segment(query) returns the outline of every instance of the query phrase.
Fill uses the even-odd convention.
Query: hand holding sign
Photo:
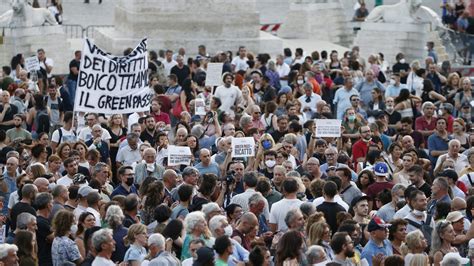
[[[190,165],[191,161],[193,157],[192,153],[189,147],[185,146],[179,146],[169,145],[168,148],[168,165],[170,166],[185,165]]]
[[[246,137],[244,138],[233,138],[232,141],[232,156],[233,158],[240,157],[250,157],[254,156],[255,152],[255,141],[253,137]]]
[[[316,137],[340,137],[341,135],[341,120],[333,119],[316,119],[315,122],[316,125],[315,134]]]

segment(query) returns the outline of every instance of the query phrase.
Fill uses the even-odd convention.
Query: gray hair
[[[186,215],[184,222],[185,227],[188,234],[192,233],[195,227],[199,222],[206,221],[205,216],[205,214],[201,211],[195,211]]]
[[[128,134],[127,135],[127,141],[133,140],[134,139],[138,139],[139,137],[139,135],[133,132],[132,132]]]
[[[12,251],[16,252],[18,251],[18,247],[16,245],[12,244],[4,243],[5,244],[0,244],[0,259],[3,259],[7,257],[9,252]]]
[[[217,211],[221,211],[221,210],[218,204],[214,202],[210,202],[206,204],[204,204],[202,205],[202,209],[201,209],[204,214],[205,214],[206,218],[210,218],[207,216],[212,212]]]
[[[58,197],[64,192],[68,190],[66,186],[62,185],[57,185],[52,189],[52,192],[51,193],[53,197]]]
[[[312,91],[313,91],[313,87],[311,83],[305,82],[307,83],[304,83],[302,87],[304,90],[309,89]]]
[[[19,229],[27,229],[28,224],[33,221],[36,221],[36,217],[33,215],[29,213],[25,212],[22,213],[17,216],[16,227]]]
[[[165,247],[165,239],[163,235],[159,233],[155,233],[151,235],[150,235],[148,239],[148,246],[155,245],[159,248],[162,249],[166,248]]]
[[[287,213],[285,217],[285,223],[289,228],[290,226],[290,225],[293,221],[295,217],[298,213],[303,213],[297,208],[293,209],[290,209]]]
[[[98,162],[94,167],[94,174],[100,171],[105,167],[109,167],[108,166],[107,164],[102,162]]]
[[[51,194],[47,192],[42,192],[44,193],[39,193],[36,197],[34,202],[36,207],[40,210],[47,208],[48,204],[53,200],[53,198]]]
[[[291,170],[293,171],[289,171],[287,174],[286,172],[286,177],[292,177],[299,178],[301,177],[300,173],[294,170]]]
[[[396,184],[392,187],[391,192],[392,194],[396,194],[397,192],[401,190],[404,191],[406,190],[406,186],[402,184]]]
[[[101,252],[102,250],[101,244],[108,242],[113,235],[113,233],[112,229],[109,229],[105,228],[99,230],[94,233],[91,240],[92,242],[92,244],[96,252]]]
[[[246,128],[248,125],[252,123],[252,117],[248,115],[244,115],[240,118],[239,122],[239,126],[242,128]]]
[[[327,256],[323,247],[319,245],[311,245],[307,250],[305,254],[307,258],[308,264],[313,264],[325,257]]]
[[[111,205],[107,210],[105,220],[110,227],[113,228],[113,229],[122,224],[123,218],[124,220],[124,215],[122,209],[117,205]]]
[[[300,210],[303,214],[304,215],[308,217],[315,213],[316,211],[316,209],[314,205],[310,202],[305,202],[301,204],[299,208]]]
[[[462,265],[461,261],[457,258],[453,258],[455,257],[451,258],[443,259],[441,263],[441,266],[460,266]]]
[[[92,130],[99,129],[102,131],[103,131],[103,129],[101,125],[99,124],[95,124],[92,126]]]
[[[209,228],[213,236],[215,236],[215,230],[221,227],[224,221],[228,222],[227,221],[227,217],[226,217],[223,215],[217,215],[213,217],[212,217],[209,222]]]
[[[265,202],[265,198],[261,195],[263,194],[258,193],[254,193],[253,195],[249,197],[248,202],[248,206],[255,205],[253,204],[258,204],[260,202]]]
[[[435,182],[446,191],[448,191],[449,187],[449,184],[447,179],[443,177],[438,177],[433,181],[433,185]]]
[[[195,174],[199,175],[199,171],[195,167],[191,166],[187,166],[183,171],[182,173],[183,179],[188,176]]]

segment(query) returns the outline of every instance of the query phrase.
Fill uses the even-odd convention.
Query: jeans
[[[69,79],[67,79],[66,83],[71,101],[70,103],[72,107],[73,106],[74,106],[75,97],[76,95],[76,91],[77,81]]]

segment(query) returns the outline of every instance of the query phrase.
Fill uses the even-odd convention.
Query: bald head
[[[466,210],[467,205],[465,200],[459,197],[455,197],[451,202],[451,211],[457,211]]]
[[[199,155],[201,162],[204,166],[208,166],[210,163],[211,158],[211,154],[209,150],[207,149],[201,149],[200,151],[200,155]]]
[[[163,181],[165,185],[167,188],[171,187],[175,187],[177,183],[178,177],[177,173],[172,169],[168,169],[164,171],[163,176]]]
[[[243,214],[240,219],[240,223],[238,227],[240,229],[238,230],[245,234],[246,234],[250,232],[257,226],[258,226],[258,220],[254,213],[250,212],[247,212]]]
[[[408,135],[407,135],[402,138],[402,140],[403,148],[406,149],[413,148],[414,146],[414,141],[412,137]]]
[[[49,183],[48,179],[41,177],[38,178],[37,177],[33,183],[37,188],[39,193],[44,192],[48,192],[48,189]]]

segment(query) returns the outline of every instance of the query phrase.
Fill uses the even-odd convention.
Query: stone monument
[[[432,39],[438,35],[433,33],[441,23],[439,17],[430,9],[421,5],[421,0],[400,0],[398,4],[377,6],[369,15],[361,25],[361,29],[358,33],[353,44],[360,46],[360,52],[363,57],[380,52],[384,54],[385,58],[390,61],[394,60],[397,53],[402,52],[405,54],[407,60],[422,59],[428,55],[424,49],[427,41],[437,41]]]
[[[347,47],[351,47],[353,40],[353,33],[349,23],[350,18],[346,16],[343,6],[339,0],[294,0],[290,5],[289,11],[278,33],[279,37],[293,39],[317,39],[332,42]]]
[[[53,74],[64,74],[69,73],[68,65],[73,55],[69,48],[66,35],[61,25],[58,25],[51,13],[46,8],[33,8],[28,4],[27,0],[11,0],[12,9],[6,12],[0,16],[0,27],[3,27],[3,43],[0,44],[0,61],[5,62],[9,62],[13,56],[20,53],[27,57],[31,56],[36,54],[37,49],[42,48],[46,51],[46,56],[54,60]]]
[[[282,41],[277,37],[259,30],[259,14],[256,10],[256,0],[245,0],[241,1],[225,0],[118,0],[115,8],[114,27],[97,29],[95,33],[95,43],[99,46],[112,53],[121,54],[126,47],[134,47],[141,38],[148,37],[148,44],[151,49],[170,49],[175,50],[183,46],[191,54],[197,53],[197,47],[202,44],[206,45],[208,52],[213,53],[217,51],[227,50],[236,51],[240,45],[244,45],[252,52],[267,52],[271,54],[282,53]]]

